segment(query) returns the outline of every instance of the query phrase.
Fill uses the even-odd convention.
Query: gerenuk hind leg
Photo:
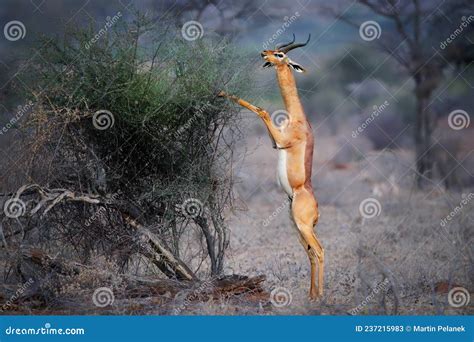
[[[317,203],[312,192],[304,188],[294,192],[291,212],[292,216],[300,235],[300,241],[308,255],[310,261],[311,271],[310,298],[315,299],[323,294],[324,259],[324,250],[313,229],[318,219],[318,212]],[[318,279],[318,285],[316,288],[316,274]]]

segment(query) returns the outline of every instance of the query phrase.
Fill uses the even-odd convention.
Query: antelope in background
[[[279,184],[287,194],[291,201],[290,215],[298,231],[300,240],[308,255],[311,267],[311,282],[309,295],[312,300],[323,294],[324,250],[313,229],[319,219],[318,204],[313,192],[311,180],[314,140],[312,129],[306,117],[298,95],[293,71],[298,72],[305,72],[304,68],[290,59],[286,54],[291,50],[307,45],[311,37],[304,43],[295,43],[295,34],[289,43],[277,46],[275,50],[265,50],[260,54],[265,61],[263,68],[273,67],[275,68],[282,97],[286,108],[287,116],[282,124],[278,125],[274,124],[271,117],[267,111],[235,96],[220,92],[219,96],[228,98],[256,114],[262,119],[268,130],[274,146],[278,151],[277,179]],[[314,283],[318,273],[318,286]]]

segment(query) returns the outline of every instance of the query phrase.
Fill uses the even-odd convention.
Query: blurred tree
[[[473,29],[468,26],[464,33],[456,34],[456,39],[448,43],[448,47],[442,46],[441,31],[449,37],[452,32],[462,24],[461,18],[471,18],[473,4],[466,0],[455,0],[448,2],[437,2],[414,0],[357,0],[358,3],[368,9],[387,23],[387,29],[384,28],[383,39],[378,39],[376,47],[380,48],[403,67],[414,81],[414,94],[416,98],[416,114],[414,136],[416,147],[416,159],[418,175],[417,180],[418,186],[421,187],[423,178],[430,179],[433,175],[434,155],[432,137],[436,122],[436,118],[431,107],[433,91],[441,84],[443,77],[443,70],[448,64],[464,65],[472,62],[474,55],[472,45],[468,38]],[[354,12],[347,11],[347,2],[337,2],[330,5],[321,5],[322,9],[342,20],[360,29],[362,24],[357,23]]]
[[[256,10],[260,7],[258,1],[252,0],[237,1],[227,0],[193,0],[189,1],[185,0],[163,0],[165,1],[153,2],[152,5],[157,15],[157,20],[161,19],[163,14],[167,14],[179,24],[183,24],[187,21],[194,20],[212,27],[213,31],[220,35],[234,36],[242,29],[247,28],[255,23],[258,17],[264,15]]]

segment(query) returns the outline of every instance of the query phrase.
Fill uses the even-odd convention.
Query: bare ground
[[[321,216],[316,231],[326,250],[324,298],[311,304],[307,297],[309,286],[309,261],[289,220],[289,210],[285,195],[277,186],[275,175],[276,155],[264,131],[254,127],[243,145],[255,147],[236,168],[238,203],[243,210],[229,216],[232,233],[227,273],[255,275],[266,273],[268,290],[283,290],[282,306],[277,305],[271,312],[275,314],[451,314],[474,314],[473,302],[457,309],[448,303],[448,291],[458,286],[474,291],[473,244],[474,220],[470,217],[473,203],[468,203],[443,227],[440,220],[450,213],[472,189],[461,192],[445,191],[441,185],[433,184],[425,191],[414,190],[414,161],[411,153],[402,149],[378,151],[371,151],[367,144],[329,136],[316,138],[313,178],[313,183],[320,205]],[[218,314],[259,314],[258,308],[243,306],[239,308],[208,305],[200,308],[201,313]],[[365,198],[375,198],[380,204],[380,214],[372,218],[363,218],[358,208]],[[356,158],[347,157],[356,153]]]
[[[268,303],[268,295],[209,298],[205,300],[188,300],[201,295],[199,289],[188,292],[192,295],[184,299],[169,293],[153,294],[145,290],[144,297],[125,297],[126,289],[121,287],[123,280],[108,273],[103,278],[94,270],[79,277],[88,279],[66,279],[66,289],[61,289],[61,294],[70,293],[70,302],[53,303],[52,308],[29,309],[10,307],[6,313],[13,314],[57,313],[68,314],[169,314],[192,315],[316,315],[323,314],[352,315],[382,314],[423,315],[465,315],[474,313],[474,303],[466,299],[466,295],[473,297],[474,264],[472,207],[474,202],[473,189],[465,188],[461,191],[446,191],[441,184],[434,183],[422,192],[414,189],[414,162],[412,153],[403,149],[373,151],[369,142],[362,139],[350,140],[343,137],[318,134],[316,128],[316,147],[314,159],[313,182],[321,215],[316,231],[326,251],[324,297],[312,303],[308,300],[309,280],[309,262],[289,218],[289,206],[285,194],[277,187],[275,166],[277,155],[260,123],[252,121],[245,141],[241,141],[234,168],[236,201],[237,210],[228,213],[227,220],[231,230],[231,242],[224,274],[238,274],[253,277],[265,274],[264,289],[271,293],[272,304]],[[100,308],[92,305],[93,289],[105,285],[114,288],[115,302],[111,306]],[[363,217],[360,210],[361,202],[370,198],[375,205],[375,217]],[[448,295],[453,288],[461,288],[466,291],[455,297]],[[98,260],[95,268],[107,270],[111,267]],[[453,212],[452,220],[443,224],[442,219]],[[464,199],[466,204],[459,206]]]

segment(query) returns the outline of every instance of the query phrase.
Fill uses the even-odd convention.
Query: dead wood
[[[265,276],[250,277],[238,275],[230,275],[201,281],[196,278],[190,280],[160,279],[123,274],[113,275],[106,271],[97,269],[92,266],[73,262],[63,259],[56,258],[37,248],[25,247],[19,252],[22,277],[31,277],[33,286],[20,297],[11,302],[8,307],[9,312],[42,312],[59,313],[66,307],[74,307],[81,312],[90,312],[90,310],[98,310],[103,313],[111,313],[118,308],[131,312],[141,313],[154,306],[164,309],[171,310],[176,307],[182,308],[194,303],[205,302],[212,300],[235,299],[261,303],[266,306],[269,301],[269,295],[263,288]],[[105,277],[119,276],[123,281],[124,285],[119,293],[114,293],[115,297],[113,306],[104,308],[95,307],[90,298],[57,298],[52,302],[44,301],[39,295],[45,291],[42,287],[43,279],[61,275],[70,277],[79,276],[85,271],[96,273],[98,277]],[[13,286],[5,286],[0,287],[0,304],[4,305],[16,290]]]
[[[175,256],[165,245],[158,236],[142,225],[125,210],[119,202],[113,199],[113,196],[101,196],[94,194],[77,193],[63,188],[53,189],[49,189],[36,184],[30,184],[20,187],[13,198],[18,199],[23,195],[33,196],[36,192],[41,198],[26,215],[31,216],[43,210],[41,217],[47,215],[49,211],[62,201],[67,202],[67,201],[82,202],[94,205],[106,205],[111,207],[120,212],[126,223],[138,233],[141,243],[140,253],[147,258],[163,272],[166,276],[180,280],[197,280],[196,275],[187,267],[185,263]],[[31,259],[35,258],[38,263],[42,258],[34,253],[29,256]]]
[[[136,229],[139,234],[141,239],[146,246],[142,249],[142,254],[151,260],[151,262],[157,266],[160,270],[170,278],[175,278],[179,280],[197,280],[197,276],[186,266],[186,264],[172,254],[160,240],[156,235],[133,219],[129,215],[123,214],[124,218],[129,225]]]

